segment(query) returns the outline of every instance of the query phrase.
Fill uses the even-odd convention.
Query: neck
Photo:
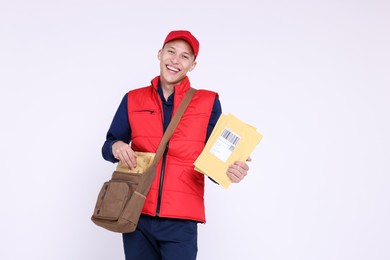
[[[165,99],[166,101],[170,95],[174,92],[174,85],[172,84],[161,84],[162,91]]]

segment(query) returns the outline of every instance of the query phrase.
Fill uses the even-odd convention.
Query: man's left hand
[[[233,183],[238,183],[243,180],[245,176],[246,176],[249,169],[248,163],[240,161],[235,161],[234,164],[229,166],[227,170],[227,174]],[[251,159],[250,156],[247,160],[248,162],[252,160]]]

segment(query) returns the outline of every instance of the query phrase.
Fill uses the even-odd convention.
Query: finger
[[[134,152],[132,151],[130,147],[126,145],[127,146],[122,146],[118,149],[116,150],[115,154],[115,158],[116,158],[124,163],[130,169],[132,169],[136,167],[136,157]]]
[[[130,170],[136,167],[136,162],[134,153],[126,147],[126,149],[121,149],[121,154],[122,162],[124,162]]]
[[[233,164],[239,167],[238,168],[238,169],[241,168],[245,171],[248,171],[249,169],[249,167],[247,163],[241,161],[237,161]]]
[[[229,178],[230,178],[233,183],[238,183],[240,182],[240,178],[236,177],[238,176],[232,172],[229,171],[227,174]]]
[[[122,162],[128,167],[127,163],[126,163],[124,158],[120,152],[116,152],[115,157],[116,159]]]
[[[228,169],[227,174],[232,181],[233,182],[237,183],[241,181],[246,175],[246,171],[239,170],[242,169],[242,168],[236,165],[231,165]]]
[[[136,157],[135,153],[131,150],[126,150],[126,162],[128,165],[130,169],[132,169],[136,168],[137,164]]]

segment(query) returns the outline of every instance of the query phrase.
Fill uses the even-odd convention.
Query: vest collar
[[[190,87],[190,82],[188,76],[186,76],[179,84],[175,85],[174,90],[175,95],[180,95],[186,93]],[[160,78],[160,76],[158,76],[153,79],[152,79],[151,83],[153,87],[157,92],[158,89],[158,85]]]

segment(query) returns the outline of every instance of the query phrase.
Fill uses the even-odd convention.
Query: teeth
[[[167,66],[168,69],[176,72],[179,72],[179,69],[173,68],[175,67]]]

